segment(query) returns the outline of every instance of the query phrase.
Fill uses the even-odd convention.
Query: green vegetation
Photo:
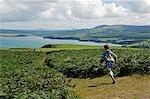
[[[96,48],[100,48],[100,46],[92,46],[86,45],[82,45],[68,44],[49,44],[42,47],[43,48],[76,48],[74,49],[79,48],[83,49],[86,48],[86,49],[93,48],[91,49]]]
[[[128,47],[137,48],[150,48],[150,40],[147,40],[145,41],[133,44],[128,45]]]
[[[111,78],[107,76],[99,77],[92,79],[80,79],[76,78],[71,81],[73,83],[76,85],[74,89],[76,93],[80,95],[82,99],[149,99],[150,97],[150,93],[149,78],[148,76],[134,75],[133,74],[131,78],[131,76],[119,77],[116,78],[117,82],[115,85],[112,85],[111,82]]]
[[[75,38],[81,40],[79,39],[83,39],[85,38],[89,40],[93,40],[98,41],[96,40],[103,38],[101,39],[105,38],[111,38],[128,39],[149,39],[150,37],[150,36],[147,35],[150,33],[149,28],[149,26],[136,26],[120,25],[101,25],[103,26],[98,26],[93,28],[87,29],[76,30],[68,31],[64,31],[60,32],[60,31],[54,35],[53,33],[48,36],[56,37],[69,38],[69,37],[71,38]],[[110,40],[112,39],[108,39]]]
[[[45,45],[41,48],[10,48],[8,49],[4,48],[5,50],[18,51],[31,51],[46,52],[54,51],[69,50],[74,50],[89,49],[95,49],[102,48],[102,46],[96,46],[82,45],[68,44],[47,44],[49,45]],[[122,47],[117,46],[115,48],[120,48]],[[113,49],[114,47],[112,45]]]
[[[113,40],[120,40],[120,38],[99,38],[98,40],[104,41]]]
[[[56,39],[54,38],[61,39],[74,39],[78,40],[85,41],[103,42],[107,42],[112,43],[125,45],[132,44],[146,40],[150,39],[150,26],[141,26],[123,25],[100,25],[102,26],[97,26],[93,28],[86,29],[68,30],[53,30],[49,31],[43,30],[14,30],[0,29],[1,34],[10,34],[27,35],[32,35],[41,36],[45,38],[49,38]],[[131,40],[132,38],[132,42]]]
[[[0,37],[16,37],[18,35],[14,34],[0,34]]]
[[[68,48],[72,49],[70,48],[75,49],[80,49],[78,48],[83,49],[94,49],[101,48],[104,46],[95,45],[91,46],[93,45],[86,45],[72,44],[48,44],[46,45],[45,44],[42,48],[42,49],[45,48],[44,46],[48,46],[47,47],[48,49],[57,48],[57,49],[62,48],[66,48],[66,51]],[[112,47],[114,47],[113,45]],[[121,48],[120,46],[119,48]],[[38,49],[40,49],[39,47]],[[115,45],[115,47],[116,47],[116,46]]]
[[[10,34],[1,34],[0,32],[0,37],[17,37],[26,36],[28,35],[20,34],[21,35],[17,34],[12,34],[14,33]]]
[[[69,98],[67,99],[74,98],[75,98],[73,94],[74,94],[71,90],[71,86],[65,82],[65,78],[62,74],[55,70],[45,66],[44,63],[44,56],[45,54],[40,52],[22,51],[17,51],[1,50],[0,53],[1,57],[0,58],[0,83],[0,98],[7,99],[5,98],[12,99],[10,98],[23,99],[40,99],[42,98],[47,99],[45,98],[52,99],[64,99]]]
[[[88,78],[101,79],[95,77],[100,77],[107,74],[107,69],[103,66],[99,64],[99,58],[102,52],[102,47],[96,46],[92,46],[70,45],[48,45],[45,47],[52,47],[50,48],[38,48],[34,49],[32,48],[28,49],[24,48],[24,49],[19,48],[3,49],[0,50],[0,98],[7,99],[15,98],[20,99],[42,99],[40,98],[49,99],[73,99],[78,98],[74,92],[73,89],[74,86],[71,80],[66,79],[66,77],[77,78],[72,80],[78,82],[75,85],[75,92],[78,93],[77,89],[80,89],[79,94],[84,98],[81,90],[84,89],[81,85],[80,81],[83,83],[81,80],[85,80],[85,86],[87,84],[86,79],[81,79],[75,80],[78,78]],[[117,64],[114,68],[115,76],[126,76],[130,75],[135,74],[145,75],[150,73],[149,69],[150,59],[150,53],[149,49],[135,49],[131,48],[111,47],[112,51],[117,54],[118,58]],[[123,83],[121,86],[119,83],[118,87],[114,87],[117,93],[119,88],[123,88]],[[107,96],[105,92],[109,90],[106,90],[102,96],[103,97]],[[136,88],[139,86],[135,86],[135,90]],[[136,79],[135,83],[138,80]],[[105,84],[106,89],[107,88]],[[143,78],[146,79],[148,78]],[[144,87],[145,89],[145,84]]]
[[[56,69],[69,77],[84,77],[82,78],[91,77],[95,77],[105,75],[107,72],[105,68],[105,66],[100,66],[99,63],[99,58],[102,53],[102,49],[83,49],[81,50],[68,50],[52,52],[47,52],[46,64],[50,67]],[[118,58],[118,62],[116,66],[115,67],[116,76],[125,76],[130,75],[134,73],[142,74],[146,74],[149,72],[150,56],[149,58],[150,51],[145,49],[141,50],[137,49],[121,49],[117,48],[119,49],[111,49],[117,54]]]

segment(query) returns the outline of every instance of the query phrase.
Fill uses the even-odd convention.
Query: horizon
[[[101,25],[121,25],[119,24],[128,25],[136,25],[141,26],[150,25],[150,11],[149,9],[150,5],[150,1],[148,0],[132,0],[134,1],[128,0],[43,0],[45,1],[39,0],[31,0],[27,1],[23,0],[0,0],[0,28],[5,29],[25,29],[30,30],[34,29],[53,30],[58,30],[79,29],[83,29],[90,28]]]
[[[91,27],[85,28],[70,28],[58,29],[60,28],[56,29],[52,29],[46,28],[48,29],[40,28],[0,28],[0,30],[29,30],[33,31],[31,30],[35,31],[33,30],[38,31],[59,31],[63,30],[61,31],[65,30],[63,31],[67,30],[65,31],[69,30],[67,31],[72,30],[79,30],[86,29],[90,29],[101,26],[150,26],[150,25],[127,25],[121,24],[118,24],[114,25],[99,25]]]

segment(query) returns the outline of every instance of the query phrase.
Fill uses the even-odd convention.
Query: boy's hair
[[[106,43],[104,46],[105,49],[109,49],[109,47]]]

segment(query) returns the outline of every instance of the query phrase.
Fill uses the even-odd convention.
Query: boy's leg
[[[114,77],[114,76],[113,72],[111,68],[109,68],[109,73],[113,81],[112,83],[113,85],[116,81]]]
[[[116,81],[114,77],[113,70],[112,72],[113,62],[109,62],[106,64],[108,69],[109,69],[109,74],[111,77],[113,81],[112,83],[113,85]]]

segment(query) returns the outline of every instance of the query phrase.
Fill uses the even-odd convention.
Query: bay
[[[39,48],[47,44],[72,44],[87,45],[102,45],[107,44],[105,43],[98,43],[86,41],[71,40],[53,39],[44,39],[43,37],[35,36],[21,36],[19,37],[0,37],[0,48]],[[106,43],[108,44],[112,46],[120,46],[122,45],[115,44]]]

